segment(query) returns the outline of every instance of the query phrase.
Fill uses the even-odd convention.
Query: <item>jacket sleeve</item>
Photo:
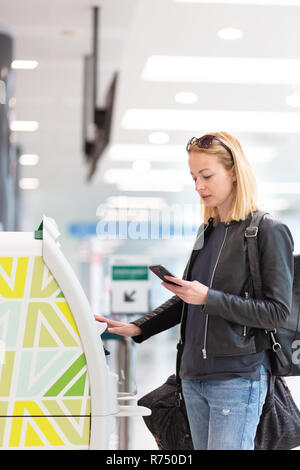
[[[152,311],[140,318],[130,323],[133,323],[141,328],[142,334],[138,336],[132,337],[132,338],[136,343],[140,343],[152,336],[156,334],[166,330],[180,323],[182,310],[183,302],[179,297],[175,295],[169,299],[161,305]]]
[[[294,270],[294,257],[293,255],[294,243],[292,236],[288,227],[279,221],[268,216],[265,216],[260,225],[258,235],[258,245],[260,260],[260,264],[262,283],[263,299],[246,298],[210,288],[207,297],[203,312],[209,315],[218,315],[228,321],[251,327],[265,329],[271,329],[279,327],[283,325],[289,316],[292,305],[292,297]]]

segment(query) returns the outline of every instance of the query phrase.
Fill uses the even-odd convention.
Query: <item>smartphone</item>
[[[176,277],[174,275],[169,272],[166,268],[161,265],[152,265],[148,267],[150,268],[149,269],[155,274],[162,280],[167,283],[179,286],[180,285],[170,281],[169,281],[165,279],[164,278],[165,275]]]

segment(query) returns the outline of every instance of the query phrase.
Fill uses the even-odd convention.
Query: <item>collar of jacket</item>
[[[208,224],[206,225],[211,226],[213,225],[214,218],[212,217],[208,219]],[[229,226],[234,224],[238,222],[234,220],[233,220],[229,222],[227,222],[226,221],[225,226]]]
[[[241,221],[233,220],[229,222],[226,222],[225,225],[227,227],[235,224],[239,222],[243,222]],[[212,217],[211,216],[208,220],[208,225],[213,225],[214,218]],[[246,218],[245,220],[251,219],[251,214],[252,216],[251,212]],[[256,212],[255,210],[254,212]]]

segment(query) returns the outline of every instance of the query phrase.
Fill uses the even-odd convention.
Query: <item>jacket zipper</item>
[[[243,336],[246,336],[247,334],[247,328],[246,324],[243,328]],[[249,294],[246,290],[245,292],[245,298],[247,299],[249,298]]]
[[[206,314],[205,324],[204,339],[204,343],[202,351],[203,357],[203,359],[207,359],[207,355],[206,346],[207,338],[208,320],[208,314]],[[215,272],[220,256],[227,234],[228,228],[227,226],[224,238],[219,252],[217,260],[214,267],[213,273],[211,279],[210,286],[209,286],[211,289],[212,285]]]
[[[184,301],[182,306],[181,319],[180,324],[182,327],[182,322],[184,311],[185,302]],[[192,256],[191,254],[187,267],[186,274],[188,274],[190,263]],[[181,328],[180,331],[180,341],[179,341],[181,345],[183,344],[181,332]],[[200,236],[202,236],[205,232],[209,225],[208,223],[204,230],[201,234]],[[199,238],[198,236],[197,240]]]

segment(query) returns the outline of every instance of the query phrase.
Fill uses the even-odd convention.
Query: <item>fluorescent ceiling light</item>
[[[35,154],[22,154],[19,159],[19,163],[22,165],[27,166],[33,166],[39,163],[39,156]]]
[[[263,192],[267,193],[282,194],[300,194],[300,182],[264,182],[261,187]]]
[[[226,129],[230,132],[285,133],[300,133],[300,113],[294,112],[261,112],[251,111],[197,110],[157,109],[129,109],[123,117],[121,125],[126,129],[149,130],[149,129],[158,128],[169,131],[183,131],[199,135],[205,132],[209,132],[213,129]]]
[[[267,58],[245,57],[209,57],[187,56],[172,56],[154,55],[149,57],[142,72],[142,79],[148,81],[186,82],[209,83],[238,83],[261,84],[290,84],[300,83],[300,60],[296,59],[283,59]]]
[[[186,172],[181,171],[183,170],[171,169],[153,169],[142,175],[137,176],[136,172],[131,169],[127,168],[110,168],[105,171],[104,175],[104,179],[107,183],[112,184],[123,184],[124,180],[128,184],[152,184],[150,185],[159,184],[166,184],[169,182],[179,184],[192,184],[192,178],[187,167]]]
[[[175,100],[180,103],[183,104],[193,104],[197,102],[198,100],[198,98],[196,94],[192,92],[180,92],[175,95]]]
[[[169,141],[169,136],[167,133],[163,132],[152,132],[149,136],[148,138],[149,142],[153,144],[160,145],[167,144]]]
[[[39,126],[38,122],[34,121],[12,121],[10,127],[11,130],[14,131],[21,131],[32,132],[37,130]]]
[[[21,69],[26,70],[24,69],[31,70],[37,68],[38,64],[38,62],[33,60],[14,60],[11,65],[12,68],[15,69]]]
[[[253,146],[242,145],[244,152],[250,163],[261,164],[269,163],[270,162],[275,159],[278,155],[278,150],[276,147],[268,146],[261,146],[251,145]]]
[[[107,155],[110,160],[117,161],[132,161],[141,158],[156,162],[181,162],[186,163],[187,157],[185,150],[185,143],[182,145],[155,145],[157,146],[138,144],[113,144],[108,150]]]
[[[220,30],[217,33],[220,38],[226,40],[236,40],[242,38],[243,35],[241,30],[234,28],[224,28]]]
[[[105,171],[104,176],[104,180],[108,183],[117,185],[117,189],[121,191],[150,191],[173,192],[183,191],[184,187],[184,184],[192,184],[192,180],[187,168],[186,172],[182,172],[182,170],[174,170],[170,169],[158,170],[151,170],[145,174],[137,176],[137,175],[133,170],[126,168],[112,168]]]
[[[150,208],[157,209],[162,208],[167,206],[166,199],[159,197],[139,197],[117,196],[112,196],[107,198],[106,204],[112,207],[119,208]]]
[[[149,171],[151,167],[151,163],[147,160],[141,159],[137,160],[135,160],[132,165],[133,170],[138,173],[145,173]]]
[[[277,5],[286,6],[299,6],[300,4],[300,0],[174,0],[175,2],[182,3],[191,3],[214,4],[225,4],[232,5],[230,4],[252,5],[266,5],[273,6]]]
[[[171,183],[158,184],[152,183],[147,184],[143,183],[138,183],[130,184],[126,183],[122,183],[117,185],[117,189],[120,191],[146,192],[182,192],[184,188],[184,186],[179,184]]]
[[[263,198],[260,200],[263,206],[263,209],[269,211],[282,211],[286,210],[290,208],[290,204],[289,200],[281,198],[273,198],[269,199],[265,198]]]
[[[40,184],[39,181],[39,179],[35,178],[21,178],[19,182],[19,187],[24,190],[33,190],[38,188]]]

